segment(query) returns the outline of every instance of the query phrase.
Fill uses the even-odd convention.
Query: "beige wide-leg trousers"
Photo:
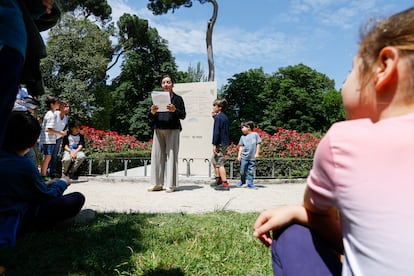
[[[176,187],[178,182],[178,157],[180,134],[180,129],[155,129],[154,132],[151,156],[151,177],[152,185],[161,185],[168,189],[172,189]]]

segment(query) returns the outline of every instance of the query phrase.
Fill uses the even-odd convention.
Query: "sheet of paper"
[[[171,103],[170,97],[170,93],[166,92],[157,91],[153,91],[151,94],[153,104],[158,106],[158,112],[167,112],[167,105]]]

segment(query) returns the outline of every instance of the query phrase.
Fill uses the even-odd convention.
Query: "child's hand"
[[[213,146],[213,154],[216,155],[218,154],[218,151],[216,146]]]
[[[71,181],[69,177],[65,175],[61,175],[63,176],[59,179],[65,181],[68,187],[71,183]]]
[[[278,207],[271,209],[262,212],[257,219],[254,225],[254,231],[253,235],[259,239],[265,246],[269,247],[272,242],[272,236],[270,232],[284,227],[290,224],[298,218],[307,217],[307,213],[306,209],[302,206],[298,205],[296,206],[292,205],[292,206],[287,205],[285,206]]]
[[[56,178],[50,180],[46,182],[45,183],[47,187],[48,185],[48,187],[54,184],[55,184],[58,179]]]

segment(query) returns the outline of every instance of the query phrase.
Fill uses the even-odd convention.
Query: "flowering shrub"
[[[262,140],[261,147],[261,152],[260,156],[264,158],[313,158],[313,156],[320,139],[309,133],[301,134],[294,130],[287,130],[279,127],[278,130],[275,134],[271,135],[256,127],[254,131],[258,133]],[[237,157],[238,148],[237,144],[232,143],[228,148],[226,156],[233,158]]]
[[[85,126],[83,126],[82,131],[85,137],[85,142],[86,146],[85,150],[88,152],[109,153],[123,152],[136,151],[143,150],[150,151],[152,142],[142,142],[138,140],[133,136],[129,135],[120,135],[114,131],[106,132],[102,130],[99,130]]]
[[[301,134],[294,130],[287,130],[280,127],[275,134],[271,135],[258,128],[253,129],[259,134],[262,140],[261,147],[261,152],[260,156],[264,158],[312,158],[320,139],[309,133]],[[137,140],[134,136],[128,135],[120,135],[114,131],[107,132],[84,126],[83,125],[82,130],[85,137],[86,149],[87,153],[113,153],[137,151],[151,151],[152,141],[144,142]],[[237,158],[238,147],[237,143],[231,143],[227,151],[226,156],[230,158]]]

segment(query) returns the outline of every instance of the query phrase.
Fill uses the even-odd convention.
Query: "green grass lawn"
[[[53,229],[47,231],[28,234],[19,239],[16,248],[0,253],[0,265],[6,266],[6,275],[272,275],[270,250],[262,245],[252,234],[253,225],[258,213],[243,214],[226,211],[218,211],[199,215],[177,213],[171,214],[139,214],[99,213],[93,221],[87,224],[61,230]]]

